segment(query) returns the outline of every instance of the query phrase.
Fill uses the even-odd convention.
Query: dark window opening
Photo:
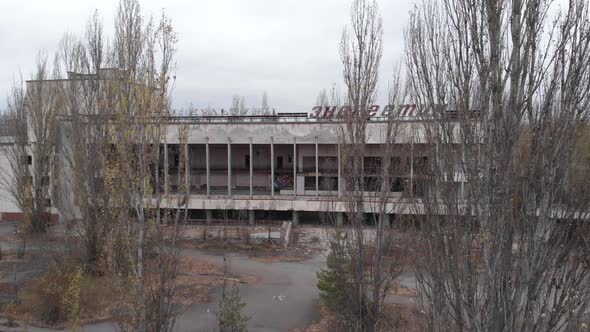
[[[245,155],[244,163],[244,167],[247,168],[251,167],[250,166],[250,155]]]
[[[393,181],[391,191],[394,192],[403,192],[404,190],[404,182],[405,182],[403,178],[399,178],[399,177]]]
[[[365,177],[364,182],[364,186],[365,190],[371,192],[375,191],[379,191],[381,186],[381,182],[379,177]]]
[[[323,191],[338,191],[338,177],[318,177],[318,190]],[[316,190],[316,176],[306,176],[304,186],[305,190]]]
[[[304,189],[307,190],[315,190],[316,186],[316,177],[314,176],[306,176],[304,179]]]
[[[430,174],[431,170],[429,162],[428,157],[417,157],[415,158],[414,159],[414,163],[413,168],[414,166],[414,172],[420,174]]]
[[[337,171],[338,164],[337,163],[337,159],[333,157],[320,157],[320,159],[319,168],[320,172],[328,173]]]
[[[278,156],[277,159],[277,169],[282,169],[283,167],[283,158],[282,156]]]
[[[337,191],[338,189],[338,177],[320,177],[319,182],[319,189],[325,191]]]
[[[425,197],[431,189],[433,187],[433,183],[430,181],[414,181],[413,195],[419,197]]]

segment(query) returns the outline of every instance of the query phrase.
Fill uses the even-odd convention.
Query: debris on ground
[[[265,255],[249,256],[249,258],[255,261],[263,263],[287,262],[300,262],[310,258],[310,256],[300,255],[276,254],[278,255]]]

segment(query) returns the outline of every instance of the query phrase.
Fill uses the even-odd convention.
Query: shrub
[[[17,325],[15,321],[16,319],[16,307],[15,303],[11,302],[1,307],[4,315],[7,321],[5,324],[6,327],[18,327],[18,323]]]
[[[317,273],[318,282],[317,286],[320,291],[320,298],[330,311],[337,312],[341,309],[342,306],[346,304],[347,300],[346,285],[343,284],[342,276],[337,272],[338,267],[335,263],[336,257],[331,253],[327,256],[326,268]]]
[[[361,289],[364,285],[355,280],[353,262],[351,257],[350,248],[346,247],[344,242],[346,234],[337,234],[336,239],[330,242],[330,252],[327,257],[326,262],[326,268],[317,273],[318,281],[317,287],[320,291],[320,298],[330,313],[334,315],[334,319],[330,324],[335,326],[335,330],[340,331],[364,331],[368,329],[367,322],[357,318],[360,317],[368,317],[367,309],[370,304],[366,294],[361,293]]]
[[[246,306],[241,300],[238,287],[234,284],[228,286],[227,282],[224,282],[221,300],[219,304],[219,311],[217,314],[218,323],[220,332],[242,332],[247,331],[246,324],[250,318],[242,314],[242,309]]]
[[[63,267],[59,267],[55,265],[49,271],[42,279],[39,290],[37,294],[41,312],[40,318],[43,322],[51,324],[68,320],[73,321],[79,319],[80,309],[80,295],[81,289],[80,285],[82,281],[83,271],[81,267],[76,265],[67,265]]]

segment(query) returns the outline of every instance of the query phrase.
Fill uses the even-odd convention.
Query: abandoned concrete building
[[[342,150],[338,136],[343,124],[335,119],[312,118],[306,113],[285,113],[271,116],[236,116],[178,117],[170,118],[167,123],[168,133],[165,145],[164,167],[170,176],[172,198],[168,203],[176,206],[174,195],[177,170],[179,166],[179,148],[178,125],[189,123],[187,181],[190,187],[188,206],[192,219],[209,221],[223,218],[222,211],[247,212],[242,218],[252,222],[258,219],[270,219],[291,220],[295,223],[319,221],[321,214],[329,210],[341,221],[347,209],[344,189],[348,176],[342,166]],[[388,218],[400,214],[414,214],[418,212],[410,206],[411,197],[420,196],[427,178],[430,149],[414,132],[420,131],[422,119],[409,115],[399,119],[399,133],[391,156],[398,164],[406,163],[404,170],[396,175],[387,206]],[[379,173],[382,160],[384,140],[388,119],[376,117],[367,123],[367,140],[363,165],[367,196],[379,186],[370,186],[380,180]],[[465,179],[460,173],[451,178],[458,190],[462,195]],[[368,197],[365,210],[369,213],[375,208]]]
[[[180,143],[178,126],[188,124],[188,169],[184,173],[191,192],[187,203],[191,220],[208,222],[227,217],[228,210],[233,216],[238,212],[245,221],[253,222],[257,220],[291,220],[295,223],[319,220],[322,213],[328,210],[337,214],[337,221],[342,221],[347,208],[343,192],[348,176],[342,166],[342,152],[339,135],[343,122],[329,116],[319,116],[315,107],[311,113],[280,113],[269,115],[247,116],[171,116],[166,119],[167,136],[164,143],[164,161],[160,166],[170,175],[167,204],[177,205],[175,193],[178,189],[174,185],[179,163],[179,153]],[[409,198],[421,195],[427,181],[428,164],[432,161],[429,155],[431,151],[419,129],[425,117],[415,115],[411,106],[396,119],[399,131],[395,140],[395,149],[391,157],[399,164],[406,164],[405,170],[396,176],[387,205],[388,218],[401,214],[414,214],[420,212],[410,208]],[[369,184],[381,181],[378,174],[383,157],[382,153],[389,117],[376,115],[367,122],[365,154],[363,162],[365,182]],[[465,178],[460,172],[450,178],[462,196]],[[371,212],[371,198],[367,198],[366,211]],[[15,206],[4,204],[10,211],[1,212],[13,212]],[[58,208],[54,207],[54,213],[61,214]],[[75,75],[73,79],[86,79]]]

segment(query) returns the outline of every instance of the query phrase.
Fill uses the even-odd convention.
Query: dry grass
[[[14,270],[14,265],[16,264],[20,264],[23,260],[16,257],[16,253],[12,252],[8,252],[6,251],[2,253],[2,258],[0,261],[0,279],[3,279],[8,277],[13,274]]]
[[[77,326],[98,321],[116,319],[130,295],[130,290],[133,286],[128,279],[124,279],[115,275],[93,276],[84,273],[80,285],[80,310],[79,319],[75,322]],[[199,261],[183,256],[180,261],[179,271],[174,302],[180,311],[190,305],[210,301],[209,294],[209,288],[222,285],[223,281],[223,268],[207,262]],[[62,329],[74,326],[73,322],[61,320],[50,324],[46,319],[48,310],[46,287],[55,277],[51,271],[44,276],[26,281],[19,287],[19,304],[10,308],[11,313],[15,320],[22,321],[34,326]],[[233,275],[229,277],[235,278],[244,283],[253,283],[257,281],[254,277]]]
[[[194,260],[186,257],[181,257],[179,269],[180,274],[177,280],[177,290],[175,298],[176,303],[183,306],[187,306],[196,303],[210,302],[209,293],[210,287],[222,286],[224,273],[223,268],[207,262]],[[243,283],[254,283],[258,280],[251,276],[245,276],[229,275],[228,277],[236,279]]]
[[[16,243],[22,240],[18,234],[11,233],[8,233],[0,235],[0,240],[5,241],[3,242]]]
[[[419,311],[415,305],[387,304],[383,310],[383,315],[385,316],[384,331],[409,332],[419,332],[427,330],[426,320],[423,314]]]
[[[319,322],[315,322],[306,327],[302,329],[294,329],[289,332],[338,332],[333,326],[333,322],[335,318],[323,304],[318,304],[318,310],[320,313],[321,317]]]
[[[184,240],[180,241],[178,245],[182,248],[204,250],[213,251],[236,252],[247,252],[268,250],[268,246],[262,243],[245,243],[232,240],[211,240],[203,241],[194,239],[196,240]]]
[[[258,262],[264,263],[287,262],[301,262],[311,257],[307,256],[297,255],[277,254],[275,254],[277,255],[265,255],[253,256],[249,256],[249,259],[251,259]]]
[[[110,318],[113,311],[117,306],[120,290],[112,278],[106,277],[95,277],[88,275],[84,275],[81,281],[80,308],[80,314],[78,324],[82,324],[90,322],[98,321]],[[30,280],[24,283],[19,289],[19,302],[14,308],[14,315],[17,320],[26,322],[34,326],[58,328],[65,328],[71,326],[71,322],[59,321],[51,324],[46,322],[43,317],[47,315],[48,309],[44,295],[47,285],[47,274],[46,276]]]
[[[386,304],[383,309],[383,322],[382,331],[389,332],[420,332],[426,330],[425,318],[414,305]],[[302,329],[294,329],[289,332],[339,332],[337,321],[338,318],[334,315],[323,305],[319,305],[318,309],[321,315],[320,322],[315,322]]]
[[[400,285],[400,283],[396,281],[394,281],[391,288],[389,290],[389,294],[394,295],[415,298],[417,295],[417,290],[415,289],[406,287],[402,285]]]

